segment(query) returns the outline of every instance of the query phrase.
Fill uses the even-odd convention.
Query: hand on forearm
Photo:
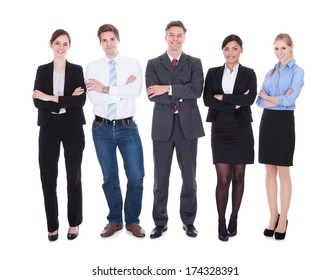
[[[266,101],[272,104],[272,106],[269,106],[269,103],[268,106],[269,107],[277,106],[279,103],[279,101],[278,96],[270,96],[262,89],[261,89],[258,95],[265,101]]]
[[[152,97],[158,96],[164,94],[169,91],[168,90],[169,86],[167,85],[154,85],[147,88],[147,94],[149,98],[154,98]]]
[[[88,79],[87,88],[89,91],[93,91],[102,92],[104,85],[97,80],[93,78]]]
[[[58,103],[58,96],[50,95],[44,93],[38,90],[34,90],[32,97],[34,99],[38,99],[44,101],[51,101],[57,103]]]
[[[214,97],[215,98],[220,101],[224,100],[223,99],[223,95],[221,94],[215,94]]]
[[[84,89],[81,87],[77,87],[74,91],[72,95],[74,96],[78,96],[84,93]]]
[[[130,78],[128,78],[126,83],[127,85],[134,82],[137,78],[136,76],[132,75],[130,76],[128,77]]]

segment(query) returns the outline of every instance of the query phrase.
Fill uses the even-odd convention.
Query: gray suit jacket
[[[203,89],[204,78],[201,60],[197,58],[182,53],[178,62],[175,71],[167,53],[148,61],[146,69],[146,88],[153,85],[171,85],[172,89],[172,93],[171,97],[168,93],[151,98],[150,101],[155,102],[153,114],[152,129],[152,140],[166,141],[170,139],[172,131],[173,119],[173,109],[175,105],[178,107],[178,115],[180,123],[184,136],[188,139],[196,139],[205,135],[202,122],[201,117],[197,103],[197,99],[201,97]]]

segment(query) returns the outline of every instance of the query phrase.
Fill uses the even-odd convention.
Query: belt
[[[103,123],[107,125],[111,125],[114,126],[130,124],[130,123],[134,122],[133,117],[131,117],[123,119],[111,120],[99,117],[100,116],[95,116],[95,121]]]

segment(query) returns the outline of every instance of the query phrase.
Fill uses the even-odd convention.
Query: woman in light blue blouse
[[[270,237],[274,236],[278,241],[285,238],[288,221],[287,218],[291,197],[292,187],[289,167],[293,165],[293,157],[295,145],[295,133],[294,112],[296,99],[299,95],[304,84],[304,70],[298,66],[293,58],[293,43],[291,37],[287,34],[280,33],[276,37],[274,43],[274,51],[276,56],[279,61],[266,75],[256,103],[259,107],[264,108],[260,123],[259,144],[259,163],[266,164],[266,188],[270,214],[270,219],[268,227],[264,231],[264,235]],[[280,185],[280,213],[278,210],[278,197],[277,176],[278,174]]]

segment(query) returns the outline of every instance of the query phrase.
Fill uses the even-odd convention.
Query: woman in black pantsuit
[[[58,240],[58,230],[59,226],[58,215],[58,206],[56,190],[57,186],[58,164],[61,142],[64,149],[64,154],[67,177],[68,208],[67,212],[69,224],[69,229],[66,237],[70,240],[75,239],[78,235],[78,227],[82,221],[82,197],[81,170],[82,156],[85,144],[85,138],[83,128],[85,120],[83,109],[86,99],[86,87],[84,81],[84,76],[82,67],[68,62],[65,58],[71,44],[70,36],[65,30],[59,29],[53,33],[50,41],[50,45],[54,54],[54,58],[53,62],[39,66],[37,71],[34,88],[33,97],[34,104],[38,109],[38,125],[40,126],[39,141],[39,161],[40,171],[48,229],[48,240],[53,241]]]
[[[257,93],[257,82],[254,70],[243,66],[239,64],[239,59],[242,52],[243,52],[242,41],[238,35],[229,35],[224,40],[222,46],[223,53],[226,63],[222,66],[209,69],[206,78],[204,90],[204,103],[209,108],[207,121],[212,122],[211,141],[213,158],[213,162],[216,168],[217,176],[216,198],[219,220],[218,234],[221,241],[227,241],[229,237],[237,235],[237,218],[244,190],[245,165],[254,163],[254,139],[251,125],[252,119],[250,106],[253,104]],[[226,220],[225,216],[228,199],[229,186],[232,181],[232,211],[228,227],[226,225]]]

